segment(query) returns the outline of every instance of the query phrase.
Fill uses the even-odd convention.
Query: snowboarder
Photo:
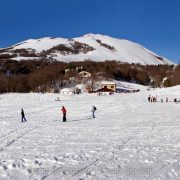
[[[63,122],[66,122],[66,109],[63,105],[61,110],[63,114]]]
[[[94,106],[93,105],[91,110],[92,114],[92,118],[95,118],[95,111],[98,109]]]
[[[21,109],[21,117],[22,121],[20,122],[26,122],[27,121],[25,117],[25,114],[23,109]]]

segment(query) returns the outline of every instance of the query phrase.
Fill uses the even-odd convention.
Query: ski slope
[[[48,94],[20,94],[16,93],[0,95],[0,180],[15,179],[21,180],[36,179],[41,180],[45,179],[49,180],[60,179],[118,179],[129,180],[154,179],[163,180],[167,179],[178,180],[180,176],[180,168],[179,164],[180,160],[180,104],[176,104],[172,102],[164,103],[150,103],[146,101],[149,94],[156,95],[160,98],[164,98],[168,96],[170,101],[176,98],[180,99],[180,86],[165,89],[146,91],[146,87],[132,84],[133,87],[142,90],[140,92],[131,94],[120,94],[100,96],[93,94],[70,95]],[[67,118],[67,122],[63,124],[60,109],[63,104],[68,110]],[[97,106],[96,119],[90,119],[90,110],[92,105]],[[20,115],[21,109],[23,107],[28,121],[27,123],[21,123]],[[118,83],[124,86],[131,86],[131,84],[125,83]],[[54,101],[58,96],[62,101]]]

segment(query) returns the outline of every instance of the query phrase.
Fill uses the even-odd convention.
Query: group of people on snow
[[[98,92],[97,95],[100,96],[109,95],[113,95],[115,93],[113,92]]]
[[[66,122],[67,118],[66,120],[66,115],[67,111],[65,107],[63,105],[61,109],[61,110],[63,117],[63,122]],[[26,122],[27,121],[25,115],[23,108],[22,110],[21,108],[21,122]],[[95,118],[95,111],[98,109],[94,106],[93,105],[91,110],[92,116],[92,118]]]
[[[158,95],[154,96],[149,95],[148,97],[148,101],[151,102],[157,102],[157,96]]]
[[[148,100],[150,102],[157,102],[157,95],[155,96],[151,96],[149,93]],[[169,98],[168,97],[164,98],[166,99],[160,98],[160,102],[163,102],[161,103],[165,102],[169,102]],[[178,101],[176,97],[174,100],[175,103],[180,102],[180,100]]]
[[[63,116],[63,122],[66,122],[66,115],[67,111],[65,107],[63,105],[61,109]],[[92,118],[95,118],[95,111],[98,109],[94,106],[93,105],[91,110],[92,116]]]
[[[180,104],[180,98],[178,102],[177,97],[176,99],[175,97],[174,102],[177,103],[179,102]]]

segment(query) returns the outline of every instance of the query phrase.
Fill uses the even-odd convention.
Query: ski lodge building
[[[95,92],[116,92],[116,83],[112,81],[102,81],[98,83],[98,84],[100,88]]]

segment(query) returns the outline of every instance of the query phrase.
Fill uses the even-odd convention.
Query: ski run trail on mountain
[[[175,180],[180,178],[180,104],[172,102],[175,97],[180,98],[180,86],[164,89],[148,91],[143,86],[139,86],[141,91],[136,93],[122,93],[111,95],[98,96],[94,94],[68,95],[50,94],[38,94],[34,93],[24,94],[13,93],[0,95],[0,180],[6,180],[13,179],[24,180],[35,179],[39,180],[70,179],[116,179],[129,180],[154,179],[161,180],[170,179]],[[165,103],[158,102],[150,104],[147,100],[148,94],[157,95],[158,99],[168,97],[171,102]],[[63,104],[67,109],[67,123],[62,123],[62,115],[60,111]],[[97,107],[96,118],[92,119],[90,110],[93,104]],[[27,122],[21,124],[21,107],[25,112]],[[62,101],[54,101],[58,96]]]

